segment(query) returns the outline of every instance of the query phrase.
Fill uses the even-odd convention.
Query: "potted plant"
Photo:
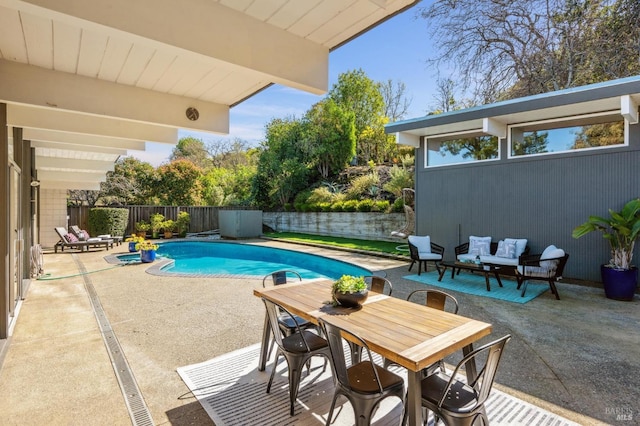
[[[179,213],[176,221],[176,225],[178,232],[178,236],[182,238],[186,237],[190,222],[190,216],[188,212],[184,211],[180,212]]]
[[[173,232],[176,226],[176,222],[174,220],[168,219],[162,222],[162,227],[164,234],[164,238],[167,239],[171,239],[173,236]]]
[[[154,261],[156,257],[156,250],[160,247],[156,244],[148,240],[142,240],[135,245],[136,250],[140,250],[141,262],[146,263],[150,263]]]
[[[165,218],[162,214],[158,213],[155,213],[150,216],[150,224],[152,232],[152,238],[157,239],[159,236],[160,230],[162,229],[162,225],[165,219]]]
[[[588,220],[574,229],[571,235],[575,238],[579,238],[593,231],[601,231],[604,238],[609,241],[612,256],[608,264],[601,265],[601,273],[606,297],[618,300],[632,300],[637,287],[638,271],[636,267],[631,264],[635,243],[640,235],[640,199],[632,199],[623,206],[620,212],[609,209],[610,217],[606,218],[597,216],[590,216]]]
[[[332,295],[334,303],[346,307],[359,307],[368,298],[368,291],[366,283],[363,277],[357,277],[348,275],[344,275],[332,284]]]
[[[136,248],[136,244],[140,242],[144,241],[144,238],[139,236],[135,234],[133,234],[124,241],[129,243],[129,244],[128,248],[129,252],[135,252],[139,250],[137,249]]]
[[[138,236],[143,238],[146,237],[146,232],[151,229],[151,225],[143,220],[135,223],[135,227]]]

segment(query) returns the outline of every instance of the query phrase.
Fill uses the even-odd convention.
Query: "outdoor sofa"
[[[497,242],[492,242],[492,237],[488,236],[481,237],[475,236],[470,236],[469,241],[458,246],[454,249],[456,257],[456,261],[464,263],[472,263],[478,260],[483,264],[499,265],[503,267],[500,271],[500,275],[515,275],[515,271],[519,264],[519,260],[520,256],[528,254],[529,248],[527,245],[527,239],[519,238],[506,238]]]

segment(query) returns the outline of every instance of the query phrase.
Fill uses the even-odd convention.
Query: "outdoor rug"
[[[256,344],[218,357],[202,363],[178,368],[177,372],[217,426],[272,425],[325,425],[333,394],[334,387],[330,365],[323,374],[323,357],[314,357],[309,375],[305,369],[295,407],[295,416],[289,416],[289,397],[285,361],[278,365],[270,395],[265,392],[273,363],[272,359],[263,373],[257,370],[260,346]],[[578,424],[509,395],[494,388],[486,405],[489,419],[492,425],[534,424],[538,425],[573,426]],[[400,400],[392,396],[382,402],[371,424],[378,425],[399,425],[401,417]],[[333,426],[354,425],[354,415],[350,404],[341,396],[335,409]],[[406,376],[405,370],[397,366],[394,372]],[[428,424],[433,425],[433,418]]]
[[[525,296],[521,298],[521,290],[518,290],[516,281],[511,279],[507,279],[500,277],[504,287],[499,286],[494,276],[489,276],[491,291],[487,291],[484,275],[462,271],[452,279],[449,269],[444,274],[442,281],[438,281],[438,271],[432,271],[418,275],[416,274],[405,276],[403,278],[436,287],[449,290],[457,291],[463,293],[523,304],[535,298],[549,289],[548,283],[532,281],[529,282]]]

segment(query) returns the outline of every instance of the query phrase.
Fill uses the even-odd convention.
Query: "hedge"
[[[129,210],[124,208],[101,208],[93,208],[89,210],[88,219],[89,233],[94,236],[108,234],[115,236],[124,236],[128,223]]]

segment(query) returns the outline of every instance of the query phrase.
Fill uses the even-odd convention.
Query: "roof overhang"
[[[125,149],[143,149],[146,141],[177,144],[178,128],[225,135],[229,129],[229,108],[274,83],[318,94],[326,93],[328,86],[328,57],[330,51],[392,16],[414,5],[417,0],[348,0],[312,1],[286,0],[182,0],[112,0],[107,2],[80,0],[0,0],[0,102],[7,104],[9,126],[23,128],[23,139],[31,141],[37,152],[37,170],[52,179],[50,186],[40,177],[42,187],[62,187],[85,178],[88,186],[95,187],[92,176],[50,165],[43,158],[83,159],[87,161],[113,162]],[[65,174],[77,174],[74,179],[64,180]],[[96,164],[99,173],[104,175],[104,170]]]
[[[386,133],[396,133],[396,143],[419,147],[421,137],[436,138],[442,135],[463,135],[474,136],[479,134],[506,137],[507,126],[551,119],[558,119],[580,115],[609,112],[618,114],[630,123],[638,123],[638,105],[640,101],[640,76],[626,78],[569,89],[510,100],[502,102],[392,123],[385,127]]]

